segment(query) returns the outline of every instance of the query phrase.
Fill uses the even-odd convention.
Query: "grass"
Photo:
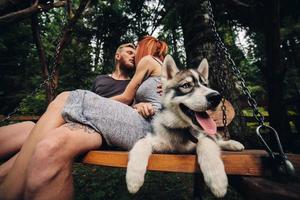
[[[73,169],[75,190],[75,200],[92,200],[96,199],[107,200],[155,200],[159,199],[166,200],[190,200],[193,196],[193,174],[157,172],[147,172],[145,179],[145,183],[137,194],[133,195],[127,191],[125,179],[125,169],[114,168],[86,165],[80,163],[76,163]],[[243,198],[235,191],[230,187],[228,193],[223,200],[242,200]],[[206,188],[203,194],[203,200],[217,200]]]

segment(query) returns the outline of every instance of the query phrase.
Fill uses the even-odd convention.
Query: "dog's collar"
[[[188,140],[189,140],[194,143],[198,143],[198,139],[191,133],[190,128],[171,128],[164,125],[165,128],[171,130],[173,132],[179,132],[184,134],[184,136],[186,136]]]

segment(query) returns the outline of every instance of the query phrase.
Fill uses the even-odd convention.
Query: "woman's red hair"
[[[142,58],[147,55],[151,55],[158,58],[162,61],[163,61],[167,53],[168,49],[168,45],[163,41],[161,41],[152,36],[145,36],[141,38],[138,43],[138,49],[135,56],[135,60],[136,66]]]

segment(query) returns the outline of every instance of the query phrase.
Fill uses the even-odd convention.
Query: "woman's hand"
[[[153,107],[151,103],[146,103],[143,102],[136,104],[132,107],[137,110],[137,112],[145,118],[148,118],[154,115],[155,112]]]

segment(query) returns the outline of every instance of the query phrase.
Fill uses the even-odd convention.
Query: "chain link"
[[[245,80],[241,77],[241,72],[237,67],[234,61],[231,57],[220,36],[217,31],[213,13],[212,8],[211,1],[207,0],[207,4],[209,19],[210,26],[216,41],[217,53],[219,60],[220,58],[220,54],[224,56],[227,63],[231,68],[232,71],[234,75],[237,79],[241,86],[243,93],[247,98],[247,102],[248,104],[251,108],[253,112],[253,115],[259,124],[262,125],[264,124],[264,118],[262,114],[260,113],[258,109],[256,100],[252,97],[250,90],[246,87]],[[222,110],[224,114],[226,112]]]

